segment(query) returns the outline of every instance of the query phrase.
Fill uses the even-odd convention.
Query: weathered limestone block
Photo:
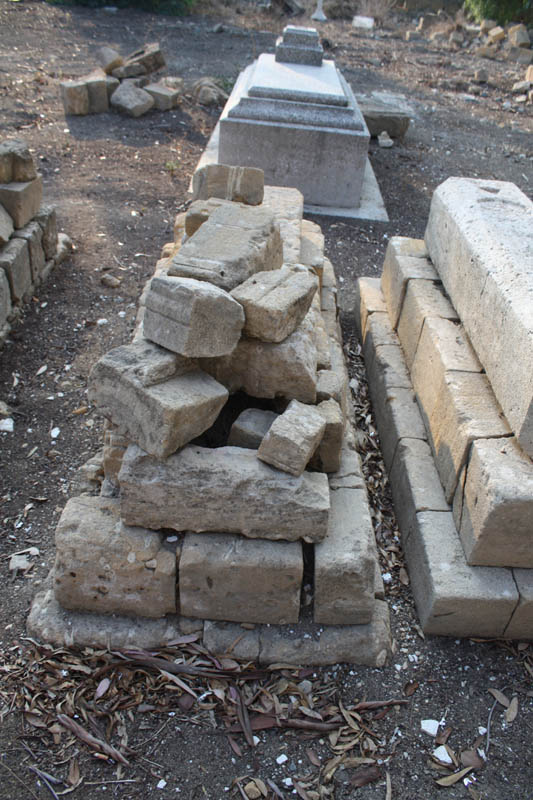
[[[324,266],[324,236],[319,225],[308,220],[302,220],[301,225],[301,232],[300,255],[299,262],[307,266],[311,267],[319,279],[320,284],[319,288],[322,289],[322,278]]]
[[[120,80],[110,75],[106,75],[106,86],[108,97],[109,102],[111,97],[120,84]]]
[[[187,237],[191,237],[209,217],[215,209],[231,201],[212,197],[206,200],[196,200],[192,202],[185,216],[185,232]]]
[[[0,206],[0,246],[6,244],[13,233],[14,229],[13,221],[11,217],[1,204]]]
[[[363,356],[368,369],[370,368],[378,348],[382,346],[394,346],[399,347],[399,340],[393,329],[388,314],[377,311],[367,316],[366,325],[363,331],[363,338],[362,342],[363,350]]]
[[[8,317],[10,316],[12,308],[11,301],[11,296],[8,279],[4,270],[0,268],[0,334],[7,323]]]
[[[256,207],[239,204],[225,203],[212,211],[207,220],[182,246],[177,255],[172,259],[168,274],[208,281],[223,289],[230,291],[257,272],[278,269],[282,264],[282,251],[279,227],[275,222],[273,213],[262,206]]]
[[[106,75],[104,71],[97,71],[90,74],[84,79],[86,83],[88,95],[88,113],[90,114],[107,112],[109,108],[109,99],[107,85]]]
[[[56,598],[63,607],[110,614],[138,615],[157,618],[176,611],[176,554],[163,546],[163,535],[142,528],[124,526],[120,519],[118,501],[96,497],[77,497],[67,501],[55,533],[56,557],[54,572],[54,589]]]
[[[138,342],[113,349],[101,358],[92,369],[89,379],[89,399],[98,406],[101,413],[118,427],[119,431],[146,451],[159,458],[164,458],[209,428],[215,420],[228,397],[226,389],[186,359],[181,358],[146,341]]]
[[[344,416],[340,406],[333,398],[317,404],[316,409],[324,418],[326,425],[322,438],[310,462],[311,467],[327,473],[334,473],[339,470],[341,462],[341,455],[344,436]]]
[[[46,261],[50,260],[56,255],[58,235],[57,228],[57,217],[55,207],[50,205],[42,205],[33,219],[41,226],[43,234],[42,243]]]
[[[108,46],[103,46],[97,50],[96,55],[98,62],[106,74],[110,74],[115,69],[119,67],[123,64],[123,59],[119,52]]]
[[[34,180],[37,176],[37,172],[29,149],[24,141],[19,139],[8,139],[0,143],[0,183],[21,182],[26,182]]]
[[[299,617],[300,597],[303,569],[302,547],[300,542],[276,542],[259,539],[254,540],[230,534],[214,533],[188,533],[185,537],[179,565],[179,587],[180,611],[187,616],[239,622],[282,624],[297,622]]]
[[[43,232],[41,227],[36,221],[32,221],[15,233],[15,237],[23,239],[27,242],[31,271],[32,281],[36,282],[43,270],[45,265],[45,256],[43,246]]]
[[[127,55],[124,60],[125,64],[129,65],[138,64],[143,66],[148,74],[166,66],[166,62],[158,42],[144,44],[143,47]]]
[[[450,510],[445,498],[438,474],[435,467],[429,445],[421,439],[403,438],[397,444],[389,476],[394,502],[395,511],[400,531],[404,534],[409,530],[417,513],[424,511],[437,511],[442,512]]]
[[[99,494],[101,490],[102,483],[104,479],[103,460],[103,450],[98,450],[95,454],[77,468],[71,481],[69,487],[69,497],[78,497],[84,495],[89,495],[93,496]]]
[[[85,77],[77,80],[62,81],[60,84],[61,97],[64,109],[65,115],[85,115],[89,113],[89,95]]]
[[[317,402],[333,399],[340,405],[344,416],[348,414],[349,378],[341,344],[335,339],[330,336],[330,355],[331,367],[327,370],[321,370],[318,372],[317,385]]]
[[[311,307],[311,318],[313,323],[315,338],[315,342],[317,353],[317,370],[326,370],[331,369],[331,356],[330,339],[326,329],[324,320],[320,308],[318,292],[315,293]]]
[[[4,271],[9,283],[12,303],[16,303],[21,301],[31,285],[32,281],[29,252],[28,244],[25,239],[13,238],[0,250],[0,268]]]
[[[204,200],[213,197],[244,203],[250,205],[259,205],[263,202],[264,190],[264,173],[262,169],[238,166],[230,166],[223,164],[210,164],[197,169],[193,176],[192,183],[193,198]]]
[[[160,83],[150,83],[145,86],[144,90],[153,97],[155,106],[154,107],[158,110],[166,111],[176,107],[180,93],[179,90],[173,89]]]
[[[298,478],[281,472],[258,460],[256,451],[232,447],[210,449],[189,445],[163,462],[157,461],[132,444],[126,452],[118,479],[121,485],[122,517],[128,525],[132,520],[147,527],[199,532],[205,531],[239,533],[254,538],[319,541],[326,536],[329,510],[329,490],[326,476],[319,473],[304,473]]]
[[[298,476],[302,474],[321,440],[326,427],[325,417],[313,406],[306,405],[296,400],[292,400],[283,414],[279,415],[270,427],[257,452],[258,458],[282,471]]]
[[[328,476],[331,491],[338,489],[365,489],[365,484],[360,457],[358,452],[353,449],[353,445],[350,438],[353,436],[353,431],[350,426],[347,426],[342,448],[339,469]]]
[[[338,489],[331,492],[331,506],[327,538],[314,547],[315,557],[314,580],[314,622],[332,625],[365,624],[371,621],[374,605],[374,586],[376,550],[373,530],[368,507],[368,501],[365,489]]]
[[[374,387],[371,387],[371,396],[379,434],[382,453],[387,470],[391,469],[396,449],[400,440],[406,438],[426,440],[426,430],[417,403],[416,398],[411,389],[387,387],[383,392],[376,392]]]
[[[531,42],[527,27],[523,24],[516,24],[508,28],[507,33],[509,44],[514,47],[530,48]]]
[[[434,317],[426,319],[418,344],[411,372],[411,380],[427,427],[442,392],[446,371],[481,373],[482,368],[461,325],[448,320]]]
[[[295,330],[307,314],[318,285],[317,277],[305,268],[283,268],[276,270],[257,273],[231,291],[231,296],[243,306],[245,314],[245,322],[243,332],[247,336],[267,342],[281,342]]]
[[[27,182],[17,182],[5,184],[0,184],[0,202],[11,217],[15,228],[22,228],[35,217],[40,208],[42,197],[42,179],[40,175],[36,178]]]
[[[142,89],[135,86],[131,81],[124,80],[116,89],[111,96],[110,101],[111,105],[121,112],[133,117],[138,117],[144,114],[154,106],[154,100],[152,96]]]
[[[257,450],[273,422],[279,415],[272,411],[254,408],[250,408],[243,411],[235,421],[232,426],[229,434],[227,444],[231,446]]]
[[[375,278],[361,277],[356,282],[355,320],[358,334],[362,342],[367,325],[368,316],[376,312],[387,313],[387,306],[381,288],[380,279]]]
[[[279,225],[283,249],[283,264],[300,263],[301,241],[301,229],[303,213],[303,195],[297,188],[265,186],[263,203],[263,207],[269,208],[274,214],[276,221]]]
[[[147,74],[146,68],[141,64],[137,63],[124,63],[124,64],[114,69],[111,74],[111,76],[125,83],[130,81],[132,85],[134,85],[133,80],[140,77],[146,76]]]
[[[422,629],[427,634],[461,637],[502,637],[518,602],[518,594],[511,570],[485,567],[471,567],[466,563],[463,550],[453,522],[452,513],[428,511],[416,514],[408,536],[403,538],[403,547],[408,561],[411,585]]]
[[[521,445],[529,455],[533,456],[533,334],[533,204],[514,184],[496,181],[450,178],[438,187],[433,195],[425,239],[432,259],[491,383],[494,393]]]
[[[188,278],[168,277],[152,277],[145,299],[144,333],[147,338],[173,352],[190,357],[216,357],[230,354],[235,348],[239,340],[245,319],[243,307],[225,291],[212,284]]]
[[[520,567],[533,567],[533,464],[518,446],[515,439],[481,439],[473,443],[469,461],[464,471],[454,499],[454,517],[468,563],[478,565]]]
[[[511,432],[501,409],[498,405],[485,375],[481,373],[453,372],[446,374],[441,384],[441,390],[433,412],[430,417],[428,427],[429,439],[435,455],[435,462],[448,502],[452,499],[462,467],[466,463],[472,442],[478,439],[487,439],[511,436]]]
[[[118,486],[118,474],[122,465],[123,456],[127,448],[131,442],[124,435],[120,434],[115,425],[108,423],[104,435],[103,460],[103,469],[105,477],[114,487]]]
[[[458,322],[459,318],[449,301],[445,296],[440,286],[428,280],[413,279],[408,281],[401,312],[398,322],[397,332],[405,357],[408,369],[412,368],[420,336],[425,319],[429,317],[438,317]]]
[[[412,279],[419,279],[438,280],[439,276],[427,257],[427,250],[423,241],[402,237],[391,237],[386,251],[381,279],[381,286],[388,310],[392,326],[396,330],[408,282]]]
[[[317,396],[317,354],[312,324],[308,314],[299,327],[281,343],[263,343],[256,339],[242,338],[231,355],[215,359],[202,359],[199,365],[232,392],[241,389],[253,397],[270,398],[282,396],[288,399],[296,399],[304,403],[314,404]]]
[[[533,639],[533,572],[529,569],[513,569],[513,575],[519,594],[519,602],[504,633],[505,638],[514,639],[529,640]]]

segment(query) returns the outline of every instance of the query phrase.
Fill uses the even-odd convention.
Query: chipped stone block
[[[259,205],[263,202],[264,192],[264,173],[262,169],[239,166],[230,166],[223,164],[209,164],[200,168],[194,173],[192,181],[192,189],[194,199],[206,200],[213,197],[239,202],[250,205]]]
[[[119,52],[108,46],[102,46],[97,51],[96,55],[98,62],[104,71],[104,72],[108,74],[123,64],[123,59]]]
[[[249,408],[244,410],[235,421],[231,428],[228,439],[227,444],[231,446],[257,450],[272,424],[278,415],[272,411],[253,408]]]
[[[120,80],[110,75],[106,75],[106,88],[108,96],[108,101],[110,101],[111,96],[120,84]]]
[[[282,264],[282,250],[279,228],[271,211],[262,207],[246,206],[242,204],[225,203],[213,210],[204,224],[185,242],[176,256],[172,259],[168,274],[208,281],[223,289],[230,291],[257,272],[272,270],[277,270]]]
[[[158,83],[149,83],[143,89],[154,98],[154,107],[158,110],[165,111],[176,107],[180,93],[179,90],[173,89],[162,84]]]
[[[454,516],[468,564],[478,565],[520,567],[533,567],[533,555],[531,545],[533,525],[533,465],[517,444],[515,439],[481,439],[473,443],[468,464],[462,477],[454,499]]]
[[[364,333],[366,329],[368,316],[376,312],[387,313],[387,306],[381,288],[380,279],[374,278],[363,277],[356,280],[355,318],[358,335],[361,342],[364,337]]]
[[[315,546],[314,593],[314,622],[330,625],[365,624],[371,621],[374,604],[374,583],[375,545],[373,529],[369,513],[366,489],[337,489],[331,493],[331,506],[327,538]]]
[[[529,455],[533,457],[533,389],[530,377],[533,370],[533,307],[530,299],[533,289],[533,203],[513,184],[506,182],[457,178],[450,178],[438,187],[433,195],[426,233],[426,242],[433,261],[490,381],[493,391],[521,445]]]
[[[100,72],[92,73],[85,78],[88,95],[88,113],[90,114],[107,112],[109,108],[109,100],[106,76],[104,71]]]
[[[0,267],[4,272],[8,280],[10,289],[12,303],[16,303],[21,302],[25,294],[31,286],[32,282],[28,243],[25,239],[13,238],[0,250]]]
[[[318,279],[306,269],[282,268],[276,270],[256,273],[231,291],[231,296],[243,306],[245,314],[245,322],[243,332],[247,336],[267,342],[281,342],[294,331],[304,318],[309,310],[314,295],[318,286]]]
[[[40,225],[43,233],[42,242],[46,261],[50,260],[56,255],[58,238],[57,225],[57,217],[55,207],[50,205],[42,205],[33,219]]]
[[[145,67],[141,64],[137,63],[124,63],[124,64],[112,70],[111,76],[123,82],[129,81],[141,76],[146,76],[147,72]]]
[[[363,332],[363,339],[362,343],[363,355],[366,365],[371,365],[375,354],[378,348],[385,345],[399,347],[399,340],[392,327],[387,313],[377,311],[367,316],[366,326]]]
[[[300,263],[305,265],[311,267],[319,279],[320,283],[320,288],[322,288],[322,279],[324,264],[324,236],[319,225],[308,220],[302,220],[301,224]]]
[[[63,607],[110,614],[130,614],[157,618],[176,611],[176,554],[164,548],[162,535],[137,527],[126,527],[120,520],[118,501],[96,497],[78,497],[69,500],[63,511],[55,533],[56,557],[54,572],[54,589],[56,598]]]
[[[141,48],[129,54],[125,59],[125,64],[130,65],[139,64],[145,68],[146,73],[154,72],[166,66],[166,62],[158,42],[146,44]]]
[[[303,404],[296,400],[292,400],[283,414],[279,415],[270,427],[258,450],[257,455],[259,459],[283,471],[297,476],[302,474],[316,449],[325,431],[326,423],[324,416],[313,406]]]
[[[12,309],[11,300],[11,293],[7,276],[4,270],[0,268],[0,332],[4,329],[11,314]]]
[[[311,308],[314,327],[315,342],[317,353],[317,370],[327,370],[332,368],[331,355],[330,340],[327,332],[322,314],[317,306],[313,303]],[[314,298],[317,298],[317,293]]]
[[[89,112],[89,95],[85,77],[78,80],[61,81],[60,85],[61,97],[64,109],[65,115],[87,115]]]
[[[394,388],[388,387],[382,392],[377,393],[372,386],[371,395],[380,441],[383,457],[387,470],[390,471],[398,443],[401,439],[408,438],[426,440],[426,430],[417,404],[416,397],[410,388]]]
[[[411,585],[422,629],[427,634],[461,637],[502,637],[518,603],[518,594],[511,570],[485,567],[471,567],[466,563],[463,550],[453,522],[452,513],[428,511],[416,514],[409,533],[403,540],[404,551],[408,560]]]
[[[146,341],[138,342],[113,349],[101,358],[92,369],[89,379],[89,399],[98,406],[101,413],[115,425],[122,434],[156,457],[164,458],[209,428],[216,419],[228,396],[227,390],[192,363]]]
[[[229,534],[213,533],[188,533],[185,537],[179,565],[179,583],[180,611],[185,615],[207,619],[257,623],[284,624],[298,621],[303,565],[302,548],[300,542],[276,542],[259,539],[254,540]]]
[[[280,396],[290,399],[296,399],[303,403],[315,403],[317,396],[317,354],[312,323],[308,314],[298,328],[281,343],[265,343],[255,339],[242,338],[231,355],[215,359],[202,359],[199,365],[232,392],[242,389],[252,397],[269,398]]]
[[[36,221],[32,221],[23,228],[17,230],[14,237],[23,239],[27,242],[28,248],[32,280],[33,282],[37,281],[45,266],[45,255],[43,247],[43,232],[41,227]]]
[[[344,416],[340,406],[333,398],[320,402],[315,408],[324,418],[326,425],[322,438],[310,462],[311,467],[327,473],[334,473],[339,470],[341,462],[341,454],[344,437]]]
[[[122,81],[110,97],[110,104],[119,111],[132,117],[138,117],[144,114],[154,106],[154,100],[152,96],[142,89],[135,86],[129,81]]]
[[[0,246],[6,244],[13,233],[14,229],[13,221],[11,217],[7,212],[1,204],[0,207]]]
[[[275,219],[279,224],[283,250],[283,263],[287,264],[300,263],[301,241],[301,228],[303,213],[303,195],[297,188],[265,186],[264,192],[263,207],[268,208],[274,213]]]
[[[361,489],[365,489],[365,481],[362,470],[361,460],[358,452],[354,450],[350,442],[350,437],[352,433],[348,427],[345,432],[345,436],[341,453],[340,464],[338,470],[328,476],[331,491],[342,488]]]
[[[329,490],[326,476],[319,473],[304,473],[298,478],[279,471],[258,460],[256,451],[232,447],[211,449],[190,445],[163,461],[158,461],[132,444],[126,452],[120,474],[122,519],[128,524],[134,521],[147,527],[199,532],[205,531],[239,533],[254,538],[319,541],[326,536],[329,510]]]
[[[29,149],[24,141],[19,139],[7,139],[0,143],[0,183],[21,182],[26,182],[34,180],[37,176],[36,169]]]
[[[15,228],[18,229],[24,227],[38,212],[41,204],[42,196],[42,179],[40,175],[38,177],[28,182],[18,182],[6,184],[0,184],[0,202],[11,217]]]
[[[185,216],[185,232],[187,237],[191,237],[209,217],[214,210],[230,201],[212,197],[206,200],[196,200],[192,202]]]
[[[187,278],[162,276],[152,278],[145,299],[144,333],[147,338],[173,352],[190,357],[216,357],[230,354],[235,348],[240,338],[245,318],[242,306],[225,291],[210,283]]]
[[[397,332],[405,357],[408,369],[412,368],[419,340],[424,322],[427,317],[438,317],[458,322],[459,318],[449,301],[445,296],[440,286],[428,280],[413,279],[408,281],[404,300],[397,327]]]
[[[427,250],[423,241],[402,237],[391,237],[386,251],[381,279],[381,286],[388,310],[392,326],[396,330],[408,282],[412,279],[419,279],[438,280],[438,274],[427,257]]]

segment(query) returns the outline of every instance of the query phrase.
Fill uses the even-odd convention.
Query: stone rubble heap
[[[31,155],[25,143],[20,140],[11,139],[0,142],[0,345],[5,341],[14,320],[19,315],[22,303],[33,295],[37,286],[48,277],[51,270],[66,258],[71,249],[70,239],[64,234],[58,234],[55,207],[42,204],[42,178],[37,172]]]
[[[262,171],[211,165],[194,181],[201,193],[222,195],[197,200],[175,221],[176,240],[168,245],[142,295],[134,342],[108,352],[92,369],[88,395],[108,421],[102,457],[85,466],[94,479],[101,468],[102,490],[70,498],[56,530],[56,560],[50,587],[36,597],[29,620],[29,631],[51,641],[152,647],[187,631],[203,630],[203,642],[209,649],[263,662],[384,664],[390,645],[388,617],[366,493],[351,420],[351,401],[337,315],[335,274],[325,255],[320,227],[302,219],[304,197],[294,188],[263,187]]]
[[[434,192],[424,241],[393,237],[387,249],[381,280],[360,278],[358,318],[370,389],[419,617],[425,632],[455,636],[533,638],[533,203],[512,183],[451,177]]]

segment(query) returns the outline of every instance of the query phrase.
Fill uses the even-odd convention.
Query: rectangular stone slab
[[[302,548],[299,542],[276,542],[259,539],[252,540],[237,535],[217,533],[209,534],[188,533],[185,538],[179,564],[179,584],[180,612],[187,616],[241,622],[279,624],[297,622],[299,616],[301,585],[303,574],[303,561]]]
[[[321,473],[304,473],[298,477],[283,473],[259,461],[255,450],[231,447],[211,449],[190,445],[163,461],[159,461],[133,445],[126,451],[119,477],[121,488],[121,508],[124,521],[156,529],[169,528],[179,531],[201,532],[205,531],[240,533],[251,538],[320,541],[326,536],[330,502],[327,476]]]
[[[326,426],[326,421],[324,417],[315,406],[303,404],[296,400],[292,400],[285,411],[274,420],[258,449],[257,455],[259,459],[285,472],[295,475],[301,475],[323,436]]]
[[[431,258],[458,313],[492,385],[493,390],[520,444],[529,456],[533,456],[533,302],[533,204],[514,184],[496,181],[450,178],[434,191],[425,237]]]

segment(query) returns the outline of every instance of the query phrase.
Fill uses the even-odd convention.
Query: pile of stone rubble
[[[360,278],[358,318],[370,388],[419,616],[424,631],[439,635],[533,638],[533,203],[513,184],[497,181],[450,178],[434,192],[424,241],[393,237],[387,250],[381,281]]]
[[[203,642],[210,649],[264,662],[383,664],[389,650],[389,623],[360,460],[354,446],[350,393],[337,318],[336,283],[332,265],[324,256],[321,228],[302,219],[303,197],[296,189],[264,187],[261,170],[211,165],[195,175],[196,202],[175,221],[176,241],[167,245],[141,300],[138,327],[132,343],[110,351],[93,367],[88,394],[108,421],[101,460],[92,460],[93,478],[102,470],[101,493],[87,492],[69,499],[56,530],[56,560],[49,586],[35,598],[28,629],[45,639],[65,643],[156,646],[190,630],[203,630]]]
[[[71,243],[66,235],[57,233],[56,211],[52,206],[42,205],[42,178],[37,172],[31,155],[23,140],[4,140],[0,145],[0,345],[4,342],[24,300],[29,298],[54,267],[66,258],[71,249]]]

